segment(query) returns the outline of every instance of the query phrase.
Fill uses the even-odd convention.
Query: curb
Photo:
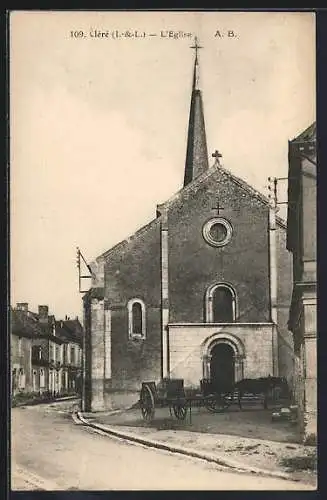
[[[80,396],[65,396],[67,397],[58,398],[46,401],[41,401],[35,400],[37,401],[30,400],[26,402],[20,402],[16,405],[10,408],[15,408],[32,406],[45,405],[56,404],[54,403],[60,402],[78,399],[80,400]]]
[[[82,424],[99,430],[109,435],[149,447],[180,454],[204,460],[230,469],[234,469],[237,472],[250,473],[297,482],[299,482],[286,473],[280,472],[274,472],[252,466],[247,466],[236,461],[226,459],[220,456],[198,451],[193,449],[180,446],[174,446],[158,441],[141,437],[135,434],[124,431],[124,432],[102,424],[91,422],[84,418],[81,412],[77,412],[71,416],[76,424]]]

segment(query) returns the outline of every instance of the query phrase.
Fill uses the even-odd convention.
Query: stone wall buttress
[[[169,291],[168,287],[169,281],[168,246],[168,222],[167,211],[165,210],[162,214],[162,218],[160,231],[161,237],[161,321],[162,343],[162,377],[169,377],[169,347],[168,334],[169,312]]]
[[[104,337],[105,347],[104,346],[105,352],[105,370],[104,376],[105,380],[111,379],[111,311],[108,306],[105,302],[104,308],[105,307],[104,311],[105,333]]]
[[[104,389],[105,367],[105,323],[104,302],[104,298],[91,298],[91,342],[92,348],[91,371],[91,407],[93,411],[103,410],[105,408],[104,401]]]

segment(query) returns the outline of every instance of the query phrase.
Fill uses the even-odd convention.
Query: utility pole
[[[272,338],[273,364],[273,375],[278,377],[278,343],[277,320],[277,292],[278,288],[277,281],[277,241],[276,222],[277,200],[277,177],[268,177],[269,205],[269,219],[268,223],[269,239],[269,246],[270,296],[270,319],[273,324]]]

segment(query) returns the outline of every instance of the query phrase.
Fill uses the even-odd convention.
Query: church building
[[[292,386],[293,356],[292,336],[287,327],[288,315],[292,292],[292,257],[286,248],[286,223],[276,215],[276,204],[222,166],[218,150],[212,156],[212,165],[209,164],[202,99],[199,81],[199,63],[196,45],[183,187],[167,201],[157,206],[155,217],[151,222],[95,259],[90,265],[92,272],[92,286],[84,296],[85,357],[84,362],[84,411],[99,410],[131,404],[137,402],[142,381],[160,381],[163,377],[182,378],[186,388],[200,387],[200,379],[206,378],[228,387],[240,379],[268,376],[285,376]]]

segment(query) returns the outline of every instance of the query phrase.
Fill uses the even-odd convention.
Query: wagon
[[[204,379],[200,381],[200,391],[185,392],[183,379],[168,379],[162,379],[158,385],[153,381],[142,383],[139,400],[142,414],[144,420],[149,422],[153,420],[155,416],[155,409],[158,408],[168,407],[170,411],[170,416],[174,415],[179,420],[185,420],[188,410],[191,422],[191,413],[192,407],[198,407],[202,406],[206,408],[210,411],[219,413],[224,411],[228,408],[232,401],[230,394],[226,394],[215,391],[213,386],[210,380]]]

